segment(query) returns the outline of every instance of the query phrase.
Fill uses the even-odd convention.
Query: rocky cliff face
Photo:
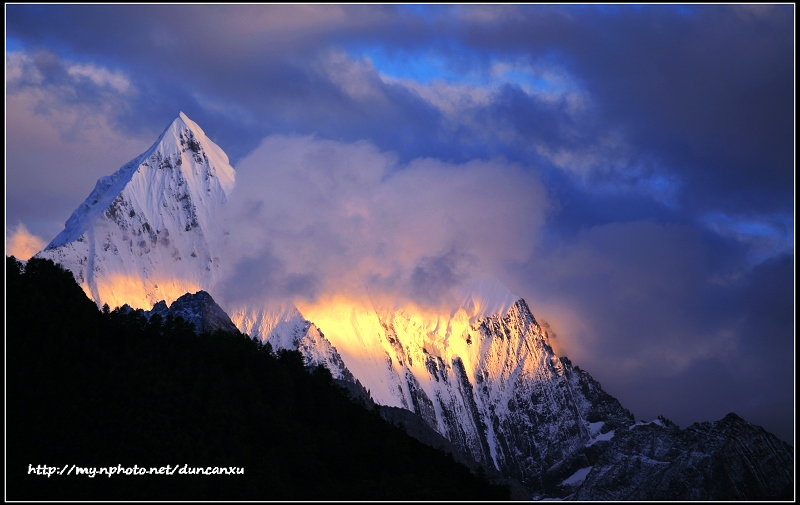
[[[326,340],[339,350],[338,354],[377,404],[409,410],[451,443],[455,450],[470,457],[484,467],[496,469],[505,476],[522,483],[532,493],[544,489],[546,470],[611,438],[615,431],[633,424],[633,416],[584,371],[554,354],[546,334],[535,319],[526,303],[506,291],[502,294],[503,304],[483,303],[488,299],[497,300],[497,290],[493,286],[489,295],[483,287],[478,294],[473,291],[464,305],[450,315],[422,315],[409,310],[381,310],[373,308],[339,307],[323,314],[319,324],[326,329]],[[320,352],[309,352],[295,343],[313,362],[320,360]],[[477,305],[491,306],[500,312],[487,315]],[[284,342],[279,336],[269,336],[268,341]],[[335,371],[338,364],[326,362],[323,355],[321,359]]]
[[[704,500],[728,501],[733,500],[793,500],[794,487],[793,448],[757,426],[748,423],[734,414],[730,414],[718,422],[696,423],[683,430],[666,420],[635,424],[617,431],[614,437],[601,452],[580,462],[573,461],[573,473],[548,490],[553,495],[579,500],[697,501]]]
[[[633,424],[633,416],[613,398],[602,391],[599,384],[585,372],[572,366],[569,360],[557,358],[524,300],[517,300],[506,314],[485,317],[470,325],[460,337],[476,349],[475,353],[466,356],[422,350],[425,374],[410,369],[403,374],[409,394],[409,407],[440,433],[479,462],[495,467],[504,475],[518,480],[531,489],[540,489],[545,471],[565,458],[613,435],[614,430]],[[409,353],[399,353],[398,359],[409,359]],[[399,344],[398,349],[410,347]]]

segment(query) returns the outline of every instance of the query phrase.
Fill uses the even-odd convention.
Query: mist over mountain
[[[275,169],[275,187],[282,188],[294,178],[302,180],[311,158],[322,158],[332,174],[316,186],[300,185],[296,193],[277,195],[273,199],[253,198],[262,188],[239,181],[224,152],[206,137],[201,128],[181,113],[150,149],[101,181],[69,219],[64,230],[36,257],[55,261],[71,271],[79,285],[98,306],[128,306],[157,314],[184,305],[184,319],[197,310],[183,294],[201,292],[214,297],[239,331],[277,350],[300,351],[306,366],[323,365],[335,379],[363,387],[370,402],[411,411],[468,458],[522,484],[531,498],[624,499],[724,499],[785,498],[793,482],[792,447],[735,416],[711,425],[659,431],[642,425],[586,371],[555,353],[546,326],[538,321],[526,302],[490,276],[497,264],[522,258],[531,247],[517,231],[540,224],[546,207],[539,195],[519,191],[536,185],[514,183],[526,176],[503,162],[492,162],[503,175],[486,178],[486,170],[466,171],[455,182],[446,163],[418,160],[435,174],[427,187],[416,186],[413,165],[394,177],[390,190],[377,183],[392,175],[394,162],[378,152],[357,148],[345,153],[328,146],[302,149],[310,140],[293,137],[282,151],[265,142],[257,151]],[[486,192],[520,200],[520,215],[491,207],[459,206],[460,199],[479,199]],[[397,213],[412,216],[384,235],[380,233]],[[362,186],[375,187],[374,202],[360,201]],[[767,460],[776,470],[769,479],[758,472]],[[326,199],[326,192],[349,193],[353,198]],[[444,202],[424,197],[433,188],[432,194],[449,196]],[[645,456],[655,463],[644,465],[630,463]],[[433,222],[432,226],[414,228],[418,220]],[[654,474],[666,480],[653,485]],[[645,431],[651,442],[639,440]],[[498,228],[498,219],[511,225]],[[734,484],[718,484],[723,477]]]

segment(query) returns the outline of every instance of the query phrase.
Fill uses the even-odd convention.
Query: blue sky
[[[372,233],[383,234],[408,248],[406,271],[430,271],[426,296],[436,298],[436,278],[445,289],[469,276],[492,275],[528,301],[535,315],[551,324],[558,350],[594,376],[639,419],[665,415],[683,426],[734,412],[794,443],[794,5],[706,5],[702,6],[418,5],[238,5],[6,5],[6,251],[30,251],[51,240],[100,179],[145,150],[182,110],[229,154],[240,181],[269,188],[274,176],[265,146],[285,156],[324,150],[364,164],[336,170],[334,180],[348,191],[333,196],[320,189],[330,208],[350,208],[357,202],[378,219]],[[347,251],[335,261],[308,264],[306,289],[331,289],[334,264],[362,264],[368,248],[333,249],[330,244],[356,244],[351,227],[319,217],[312,209],[289,220],[320,232],[303,239],[306,250]],[[273,272],[282,265],[277,250],[263,250]],[[436,239],[417,245],[407,228]],[[404,193],[425,201],[415,207],[402,203]],[[317,172],[309,171],[305,183],[315,188]],[[425,221],[421,209],[443,218]]]

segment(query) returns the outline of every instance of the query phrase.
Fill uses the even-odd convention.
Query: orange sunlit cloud
[[[19,259],[26,261],[46,246],[46,242],[41,238],[30,233],[24,225],[20,223],[9,236],[9,230],[7,230],[6,241],[6,256],[14,256]]]

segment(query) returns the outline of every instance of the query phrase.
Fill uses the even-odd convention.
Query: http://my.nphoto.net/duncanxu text
[[[91,478],[98,476],[105,476],[109,477],[116,476],[165,475],[244,475],[244,467],[200,467],[185,465],[169,465],[158,467],[123,466],[121,465],[105,467],[85,467],[74,465],[54,466],[29,464],[28,475],[40,475],[45,477],[60,476],[85,476]]]

